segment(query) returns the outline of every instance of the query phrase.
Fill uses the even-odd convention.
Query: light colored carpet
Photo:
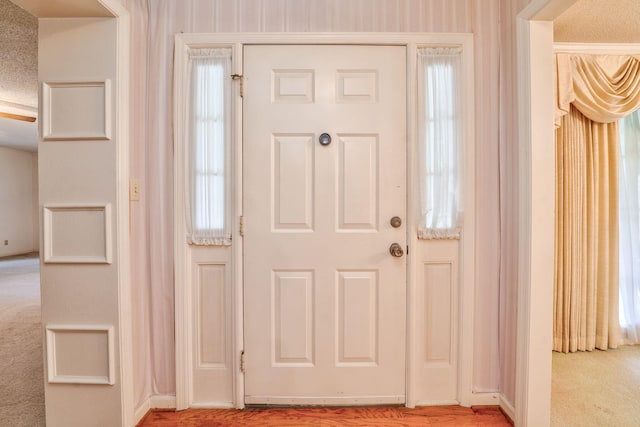
[[[581,352],[566,354],[554,352],[552,358],[553,367],[551,413],[551,427],[583,427],[598,426],[635,427],[640,425],[640,345],[635,346],[622,346],[615,350],[603,351]]]
[[[0,260],[0,426],[23,427],[39,427],[45,425],[42,339],[40,305],[39,260],[35,254],[30,256],[5,258]]]

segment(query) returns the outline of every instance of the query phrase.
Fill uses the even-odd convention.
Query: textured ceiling
[[[0,101],[8,102],[37,108],[37,69],[38,23],[36,18],[8,0],[0,0]]]
[[[11,113],[20,114],[28,114],[37,112],[38,95],[37,67],[38,27],[37,18],[25,11],[8,0],[0,0],[0,110]],[[0,123],[0,146],[16,148],[26,150],[36,150],[38,141],[37,130],[37,124],[1,118]]]
[[[559,42],[608,43],[640,43],[640,0],[579,0],[554,21],[554,41]]]

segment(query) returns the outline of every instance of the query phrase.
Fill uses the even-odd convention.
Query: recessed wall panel
[[[196,324],[197,337],[196,344],[197,363],[198,367],[226,368],[226,333],[227,329],[226,316],[225,269],[225,264],[197,264],[197,272],[196,299],[197,303]]]
[[[314,102],[314,70],[272,70],[272,102],[277,104],[280,103],[298,103],[305,104]]]
[[[67,82],[63,83],[47,82],[43,83],[43,105],[42,136],[43,140],[83,140],[110,139],[110,98],[111,94],[110,87],[110,80],[98,82]]]
[[[313,134],[277,134],[272,136],[273,151],[272,182],[273,230],[278,231],[311,231],[313,227],[314,156],[313,151]]]
[[[83,206],[71,205],[48,205],[43,208],[44,262],[49,263],[111,263],[111,252],[112,248],[111,237],[111,213],[110,204],[104,205]]]
[[[452,263],[424,263],[424,304],[425,326],[425,363],[451,363],[451,350],[453,333],[452,328]]]
[[[378,72],[375,70],[338,70],[336,78],[336,99],[338,103],[376,103],[378,96]]]
[[[273,320],[272,347],[274,351],[274,364],[286,366],[314,366],[314,276],[312,271],[273,271],[272,282],[272,308]]]
[[[353,365],[371,366],[377,363],[377,347],[379,314],[377,297],[378,293],[378,276],[376,271],[338,271],[337,276],[337,329],[337,365]]]
[[[379,191],[377,170],[378,166],[378,135],[351,135],[341,134],[339,138],[339,162],[338,189],[337,218],[339,231],[372,231],[377,229],[378,215]]]
[[[100,384],[113,384],[115,379],[114,365],[113,328],[109,326],[71,325],[50,325],[46,327],[48,382],[53,383]]]

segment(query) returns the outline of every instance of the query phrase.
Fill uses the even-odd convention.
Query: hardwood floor
[[[192,409],[178,412],[172,411],[152,411],[139,423],[137,427],[170,427],[237,426],[321,426],[325,427],[342,426],[449,426],[453,427],[476,426],[497,426],[512,427],[511,421],[495,406],[467,408],[456,406],[439,406],[437,407],[423,407],[412,409],[401,407],[320,408],[254,408],[242,410],[207,409]]]

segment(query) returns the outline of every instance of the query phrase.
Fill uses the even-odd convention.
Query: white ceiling
[[[79,17],[113,17],[113,14],[108,11],[105,7],[100,4],[98,0],[10,0],[15,4],[38,18],[43,18],[66,17],[70,18]]]

